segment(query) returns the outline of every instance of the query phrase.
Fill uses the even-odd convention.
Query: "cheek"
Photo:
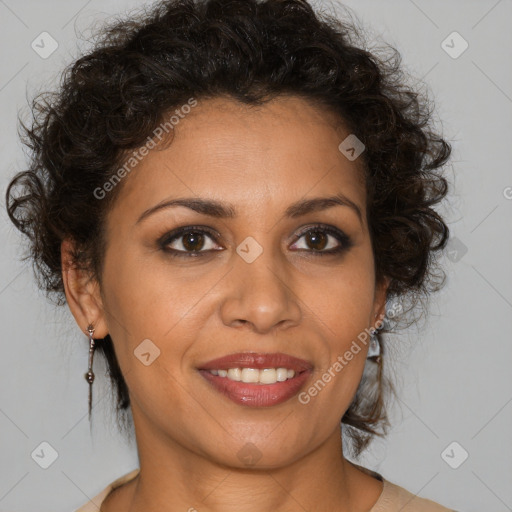
[[[318,318],[318,322],[322,322],[328,327],[326,331],[327,337],[340,351],[344,351],[345,344],[369,327],[373,314],[375,287],[375,279],[373,269],[373,259],[366,250],[359,250],[351,255],[344,263],[330,273],[323,275],[315,288],[311,286],[303,291],[305,301]]]
[[[173,375],[181,375],[182,365],[189,349],[200,336],[200,331],[212,313],[214,306],[208,301],[207,293],[218,280],[218,276],[211,273],[200,277],[196,271],[194,279],[190,279],[190,269],[185,270],[174,267],[164,261],[155,263],[155,258],[123,258],[121,262],[114,257],[108,257],[105,261],[104,281],[105,295],[105,313],[111,337],[114,341],[117,358],[127,382],[136,382],[136,389],[162,389],[162,381],[169,382],[165,385],[172,389],[178,384],[173,384]]]
[[[106,314],[110,316],[112,327],[124,338],[129,337],[131,343],[152,336],[158,339],[170,332],[179,321],[187,316],[211,285],[207,276],[203,279],[201,275],[195,272],[191,280],[191,269],[184,269],[165,261],[165,257],[153,254],[145,255],[138,253],[135,247],[127,247],[123,250],[112,246],[105,260],[104,283],[106,302]],[[135,255],[116,259],[116,254]]]
[[[361,380],[366,362],[367,345],[369,341],[369,336],[365,331],[364,315],[359,314],[358,318],[343,313],[331,321],[332,328],[324,330],[325,349],[326,357],[322,358],[325,364],[317,366],[309,384],[299,396],[299,402],[309,409],[309,414],[314,417],[319,416],[325,418],[325,429],[338,422],[351,404]]]
[[[321,330],[323,342],[322,352],[326,355],[322,359],[323,363],[316,371],[310,387],[306,388],[302,403],[308,402],[307,407],[318,408],[318,414],[326,414],[334,421],[342,416],[350,404],[359,385],[366,362],[366,354],[369,341],[369,329],[373,314],[374,288],[373,259],[356,257],[344,267],[339,269],[334,279],[325,279],[315,293],[310,292],[306,295],[309,308],[313,313],[312,320],[317,330]]]

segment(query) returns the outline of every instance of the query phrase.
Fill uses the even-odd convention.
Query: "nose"
[[[225,292],[225,297],[221,306],[221,316],[224,324],[231,327],[249,326],[253,331],[261,334],[270,332],[276,329],[290,328],[299,324],[301,317],[301,311],[298,298],[294,290],[289,270],[285,266],[270,250],[264,250],[257,259],[249,263],[235,253],[233,257],[234,267],[227,277]]]

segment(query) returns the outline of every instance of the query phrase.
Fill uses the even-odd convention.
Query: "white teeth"
[[[277,382],[277,378],[276,371],[275,369],[262,369],[264,370],[260,370],[260,374],[259,381],[264,384],[272,384],[276,382]]]
[[[246,383],[274,384],[277,382],[282,382],[295,376],[295,371],[291,369],[281,368],[268,368],[264,369],[244,368],[232,368],[227,370],[210,370],[211,374],[227,378],[234,381],[241,381]]]
[[[233,369],[229,369],[227,373],[228,378],[235,381],[240,381],[241,379],[242,372],[240,368],[231,368]]]
[[[282,382],[286,380],[288,376],[288,370],[285,368],[278,368],[276,373],[276,377],[278,382]]]
[[[259,378],[260,370],[251,368],[243,368],[241,374],[241,381],[245,383],[255,383],[259,382]]]

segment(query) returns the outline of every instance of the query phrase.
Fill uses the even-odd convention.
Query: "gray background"
[[[401,52],[404,63],[415,78],[427,81],[445,137],[451,141],[454,149],[448,177],[454,188],[444,209],[452,234],[449,249],[442,258],[448,277],[446,286],[432,301],[430,317],[415,328],[389,338],[394,347],[391,366],[400,397],[392,409],[393,429],[385,441],[377,439],[361,462],[404,488],[461,511],[512,511],[512,446],[510,440],[512,417],[511,335],[512,327],[512,238],[511,234],[512,188],[511,158],[512,90],[510,61],[512,44],[512,1],[350,0],[345,2],[369,29],[373,38],[389,42]],[[14,173],[24,167],[24,153],[16,134],[18,109],[26,108],[26,98],[54,83],[57,72],[77,56],[78,48],[85,48],[90,25],[143,3],[130,0],[73,0],[31,1],[0,0],[0,118],[1,184],[0,316],[2,346],[0,400],[0,511],[71,511],[102,490],[108,483],[137,466],[136,447],[122,439],[116,430],[102,359],[95,358],[94,408],[92,433],[87,420],[87,385],[83,377],[87,367],[87,338],[80,331],[66,306],[57,311],[37,289],[29,265],[20,261],[20,237],[8,221],[4,205],[5,187]],[[57,50],[44,60],[30,46],[45,30],[58,42]],[[49,443],[59,456],[46,470],[40,467],[30,455],[44,442]],[[456,35],[441,43],[455,30],[470,46],[455,59],[464,42]],[[456,469],[450,467],[461,462],[464,449],[469,457]]]

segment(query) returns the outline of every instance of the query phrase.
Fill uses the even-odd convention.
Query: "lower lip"
[[[310,370],[300,373],[291,379],[273,384],[262,384],[246,383],[239,381],[234,381],[226,377],[221,377],[213,375],[207,370],[199,370],[200,374],[208,381],[212,384],[215,389],[234,402],[240,405],[251,407],[267,407],[280,404],[291,398],[298,393],[300,389],[311,374]]]

